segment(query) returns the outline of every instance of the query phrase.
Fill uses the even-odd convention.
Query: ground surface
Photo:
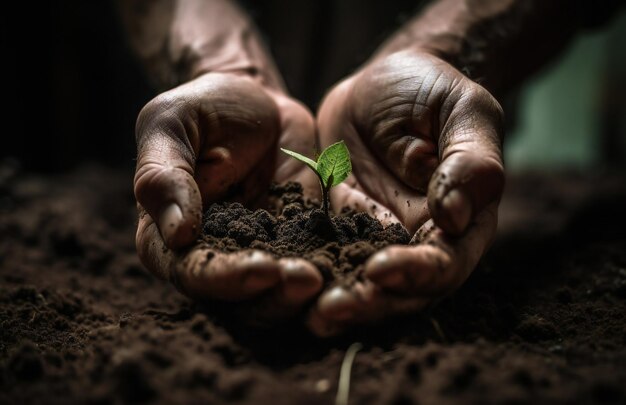
[[[358,330],[340,339],[320,341],[293,327],[253,333],[230,322],[226,315],[195,307],[172,288],[148,275],[136,258],[133,245],[134,211],[129,173],[118,173],[92,168],[57,177],[30,177],[15,173],[9,165],[0,165],[0,403],[118,403],[122,402],[276,404],[333,404],[339,372],[346,348],[357,340],[366,347],[357,354],[352,375],[351,404],[546,403],[624,403],[626,399],[626,218],[626,182],[624,178],[531,176],[511,180],[502,207],[501,234],[490,254],[459,292],[430,312],[394,321],[377,329]]]

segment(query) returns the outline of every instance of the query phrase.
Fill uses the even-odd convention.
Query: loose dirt
[[[140,403],[333,404],[341,365],[347,346],[359,340],[365,348],[357,354],[352,372],[350,404],[358,404],[621,403],[626,402],[626,215],[626,177],[532,176],[511,179],[502,205],[501,230],[496,243],[463,288],[428,312],[392,320],[375,328],[359,329],[332,340],[315,339],[299,326],[290,324],[263,331],[248,329],[204,308],[200,308],[143,270],[134,250],[135,207],[129,180],[133,175],[92,167],[57,176],[24,175],[7,163],[0,166],[0,403]],[[336,264],[362,265],[365,255],[348,255],[348,247],[360,243],[351,236],[328,257],[327,282],[334,282]],[[232,236],[237,245],[264,243],[269,251],[282,249],[281,244],[252,238],[245,231]],[[347,227],[359,237],[359,222],[369,220],[353,213]],[[301,221],[297,209],[288,215],[282,210],[285,220]],[[316,244],[309,254],[314,258],[328,242]],[[280,218],[273,232],[279,237]]]

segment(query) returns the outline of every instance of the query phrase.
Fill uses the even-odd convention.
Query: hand
[[[304,167],[276,152],[280,146],[306,153],[313,149],[315,144],[314,120],[306,108],[278,91],[274,90],[243,74],[231,73],[209,73],[160,95],[146,105],[139,115],[137,126],[138,159],[134,183],[136,197],[140,207],[140,216],[136,238],[138,253],[145,266],[155,274],[171,281],[185,294],[196,299],[217,299],[229,301],[240,301],[263,295],[262,302],[255,302],[255,307],[264,306],[272,309],[263,315],[269,318],[289,316],[319,292],[323,283],[320,274],[313,265],[300,259],[275,259],[262,251],[249,251],[230,254],[214,251],[200,244],[184,250],[195,242],[200,231],[203,208],[215,201],[234,199],[250,205],[261,205],[272,180],[283,182],[289,180],[301,182],[308,196],[318,192],[317,179]]]
[[[339,287],[324,292],[311,312],[308,322],[310,328],[319,335],[337,334],[350,325],[374,322],[391,315],[418,310],[455,289],[464,282],[492,241],[497,226],[497,206],[503,189],[504,179],[501,151],[503,117],[499,104],[486,90],[437,57],[418,51],[401,51],[376,60],[335,87],[324,99],[318,115],[318,127],[322,148],[343,138],[352,154],[353,173],[344,183],[333,189],[331,196],[334,207],[350,206],[366,211],[386,223],[401,222],[414,237],[412,241],[420,243],[407,246],[390,246],[374,254],[365,265],[366,280],[356,284],[349,290]]]

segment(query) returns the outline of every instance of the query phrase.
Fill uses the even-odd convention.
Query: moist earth
[[[626,175],[531,175],[510,178],[501,211],[501,225],[497,242],[462,288],[427,312],[394,319],[373,328],[357,329],[340,338],[319,340],[295,324],[259,331],[231,324],[227,317],[199,307],[142,268],[134,250],[135,207],[128,173],[90,166],[61,175],[33,175],[20,172],[15,164],[0,164],[0,403],[141,403],[334,404],[340,367],[348,346],[357,341],[365,346],[356,356],[352,372],[350,398],[351,404],[476,404],[503,403],[620,404],[626,402],[626,237],[625,233]],[[366,258],[350,259],[346,248],[359,244],[390,243],[384,238],[361,240],[358,214],[339,215],[334,224],[348,222],[357,232],[345,240],[319,240],[306,255],[322,255],[327,244],[336,244],[324,276],[333,283],[336,264],[349,263],[358,267]],[[261,247],[279,255],[283,245],[255,234],[248,242],[232,234],[233,247]],[[287,203],[280,213],[273,213],[278,223],[303,218],[286,212]],[[281,240],[276,226],[274,241]]]
[[[363,265],[372,254],[390,244],[408,244],[411,238],[405,229],[399,223],[384,227],[380,222],[365,213],[345,210],[339,215],[327,215],[319,208],[319,204],[304,199],[301,186],[297,183],[288,183],[283,185],[273,184],[270,190],[270,200],[274,208],[269,211],[264,209],[250,210],[238,203],[224,203],[212,204],[204,214],[202,239],[209,246],[220,251],[231,252],[248,249],[267,251],[276,257],[301,257],[313,263],[318,269],[327,283],[341,284],[345,285],[363,277]]]

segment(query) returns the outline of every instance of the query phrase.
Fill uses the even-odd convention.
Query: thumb
[[[428,204],[430,212],[436,224],[449,234],[458,235],[464,232],[473,219],[488,205],[499,200],[503,191],[505,179],[502,157],[502,129],[503,113],[497,102],[484,88],[477,86],[458,101],[453,108],[443,128],[439,142],[441,162],[431,178],[428,190]]]
[[[195,240],[201,228],[202,202],[197,183],[194,179],[195,154],[191,145],[198,144],[188,137],[186,129],[177,114],[158,114],[154,110],[163,110],[150,102],[140,114],[137,123],[137,136],[138,156],[134,184],[135,197],[155,222],[167,247],[174,250],[190,244]]]

